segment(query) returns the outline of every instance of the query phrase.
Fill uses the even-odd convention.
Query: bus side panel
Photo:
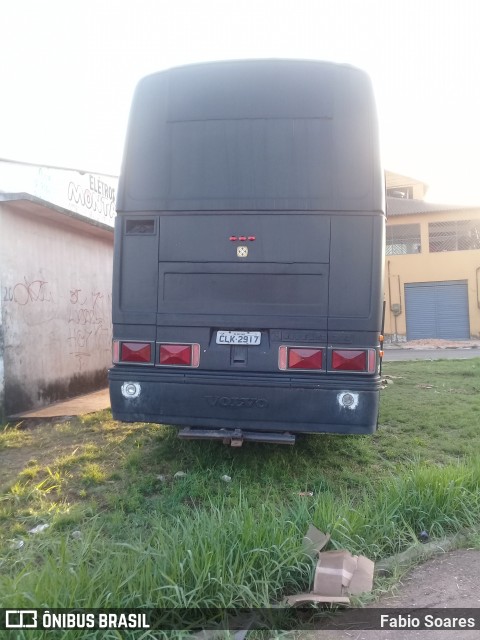
[[[113,301],[113,315],[114,329],[116,323],[143,325],[147,324],[155,326],[156,322],[158,287],[158,264],[159,226],[158,216],[147,215],[130,219],[118,216],[116,220],[115,231]]]
[[[329,309],[328,328],[335,331],[350,330],[380,332],[382,319],[384,244],[385,217],[381,214],[367,216],[351,215],[342,215],[332,216],[331,227],[330,275],[329,282]]]

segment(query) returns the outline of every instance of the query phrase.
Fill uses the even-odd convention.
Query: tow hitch
[[[295,445],[295,436],[287,432],[279,433],[244,431],[240,429],[200,429],[187,427],[178,431],[178,437],[185,440],[198,440],[202,439],[217,440],[222,440],[223,444],[235,447],[241,447],[244,441],[273,443],[278,444]]]

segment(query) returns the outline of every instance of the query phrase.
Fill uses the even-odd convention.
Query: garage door
[[[447,281],[441,282],[405,284],[405,295],[407,334],[407,340],[427,338],[454,339],[468,339],[470,335],[468,305],[468,296],[467,281]]]

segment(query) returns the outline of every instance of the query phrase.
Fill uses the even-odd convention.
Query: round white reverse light
[[[131,399],[139,396],[141,391],[140,383],[130,382],[124,382],[121,388],[122,395],[127,398]]]

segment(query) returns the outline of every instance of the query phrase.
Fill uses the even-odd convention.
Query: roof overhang
[[[386,201],[387,217],[434,213],[460,211],[480,211],[480,206],[451,205],[431,203],[423,200],[402,198],[387,197]]]
[[[82,232],[112,240],[113,234],[113,227],[59,206],[33,195],[26,193],[0,193],[0,203],[8,204],[9,208],[19,213],[28,214],[41,218],[48,219],[57,223],[61,223]]]

